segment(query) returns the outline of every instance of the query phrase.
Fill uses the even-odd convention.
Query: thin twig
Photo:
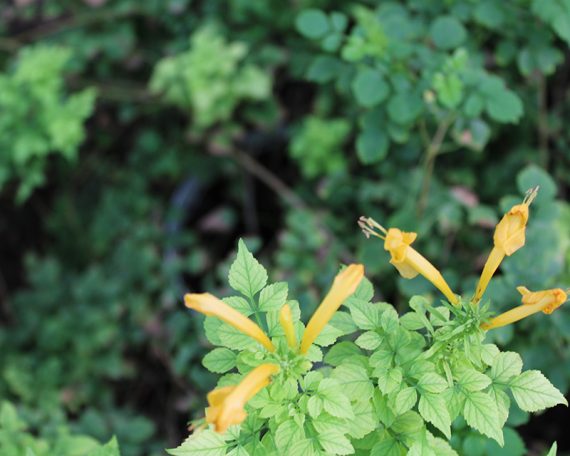
[[[421,192],[419,198],[417,209],[418,215],[421,216],[426,209],[431,180],[433,174],[436,158],[440,151],[445,136],[455,117],[453,114],[450,114],[440,123],[434,135],[425,152],[424,169],[424,173],[422,181]]]
[[[546,79],[543,74],[539,75],[537,96],[538,112],[538,127],[539,145],[540,163],[543,168],[547,169],[549,158],[549,150],[548,146],[549,138],[548,113],[547,102],[547,87]]]

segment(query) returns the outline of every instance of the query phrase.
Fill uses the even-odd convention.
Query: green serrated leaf
[[[471,392],[480,391],[488,387],[491,383],[491,379],[487,376],[473,369],[466,369],[460,376],[458,382],[462,387]]]
[[[275,311],[279,311],[286,302],[288,293],[288,285],[284,282],[279,282],[269,285],[262,289],[259,298],[259,309],[264,312]]]
[[[319,397],[323,400],[323,408],[334,417],[343,418],[352,418],[353,414],[349,398],[344,393],[338,381],[331,379],[323,379],[317,389]]]
[[[367,399],[360,401],[353,404],[354,419],[348,420],[348,433],[353,437],[359,439],[364,437],[375,429],[376,429],[378,423],[372,406],[372,402]]]
[[[410,410],[414,407],[417,401],[417,393],[415,387],[406,387],[401,390],[397,393],[395,401],[394,410],[399,416]]]
[[[184,441],[178,448],[167,450],[168,453],[174,456],[224,456],[226,453],[227,445],[223,437],[218,433],[207,429],[193,434]]]
[[[377,332],[373,331],[367,331],[358,337],[355,342],[358,346],[366,350],[373,350],[379,347],[383,340],[383,339]]]
[[[523,365],[522,359],[518,353],[512,352],[503,352],[496,355],[491,366],[490,375],[494,383],[501,383],[506,384],[514,377],[520,375]]]
[[[329,431],[322,432],[317,435],[317,439],[322,447],[326,454],[337,455],[346,455],[354,453],[354,448],[350,442],[341,432],[332,430],[327,430]]]
[[[435,393],[440,393],[448,388],[448,384],[446,380],[438,374],[432,373],[427,373],[422,375],[418,383],[418,387],[422,390],[426,392]]]
[[[425,420],[431,423],[441,431],[449,439],[451,436],[451,419],[445,402],[442,395],[426,392],[420,396],[418,407],[419,412]]]
[[[380,322],[381,312],[379,306],[353,297],[348,300],[346,304],[349,308],[350,312],[355,324],[361,329],[368,330],[374,330],[380,328]]]
[[[534,412],[560,404],[568,405],[566,400],[559,390],[554,387],[550,382],[540,371],[534,370],[523,372],[523,373],[510,381],[510,388],[517,403],[522,410],[530,412]]]
[[[287,454],[288,450],[292,447],[295,442],[305,438],[303,428],[299,426],[295,420],[290,419],[279,425],[275,433],[275,444],[280,454]]]
[[[333,371],[332,378],[336,379],[341,386],[343,393],[347,395],[350,400],[366,401],[372,397],[374,388],[365,369],[359,366],[350,364],[352,365],[342,365],[338,367]]]
[[[217,373],[224,373],[230,370],[236,366],[236,354],[232,351],[226,348],[216,348],[207,354],[203,359],[202,363],[209,371]]]
[[[375,375],[378,379],[378,386],[382,393],[387,394],[391,393],[399,387],[402,381],[402,369],[399,367],[390,368],[382,367],[377,367],[374,371],[373,375]]]
[[[236,259],[231,265],[228,278],[230,286],[235,290],[241,293],[251,299],[266,285],[267,279],[267,273],[264,267],[258,262],[247,248],[244,241],[241,238],[238,243],[238,251]]]
[[[502,429],[499,424],[499,420],[497,406],[490,395],[482,392],[474,392],[466,395],[465,405],[463,412],[466,421],[468,425],[485,435],[497,441],[502,447],[504,444]]]

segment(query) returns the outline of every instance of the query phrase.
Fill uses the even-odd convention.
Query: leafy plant
[[[488,304],[478,304],[498,265],[496,253],[491,252],[473,299],[455,295],[437,269],[410,245],[417,235],[392,228],[386,230],[372,219],[364,218],[360,222],[365,234],[382,238],[393,264],[405,279],[421,274],[434,284],[448,299],[437,306],[417,295],[408,302],[412,310],[401,316],[387,303],[371,301],[374,294],[371,283],[365,279],[362,265],[352,264],[337,274],[331,289],[306,326],[301,321],[298,301],[289,300],[287,284],[280,282],[267,285],[268,274],[240,240],[237,258],[231,266],[228,279],[231,287],[241,295],[220,300],[209,294],[186,294],[186,306],[207,315],[204,325],[207,337],[217,347],[204,358],[204,366],[212,372],[223,374],[216,388],[209,394],[205,420],[194,421],[195,432],[179,447],[169,451],[174,455],[183,456],[202,451],[217,455],[232,454],[402,454],[456,454],[448,442],[452,435],[451,424],[461,416],[469,427],[504,445],[503,429],[509,415],[512,396],[520,409],[533,412],[567,402],[562,394],[537,370],[522,371],[522,358],[515,352],[501,352],[496,345],[485,342],[487,331],[509,324],[540,311],[550,313],[567,300],[567,294],[560,289],[531,292],[522,287],[522,305],[493,318]],[[494,236],[494,250],[510,256],[524,244],[529,206],[537,194],[529,192],[522,204],[514,205],[498,224]],[[345,310],[337,311],[344,302]]]
[[[13,67],[0,75],[0,142],[0,190],[9,180],[16,179],[20,182],[15,200],[22,202],[28,198],[34,189],[44,183],[48,155],[57,154],[69,160],[76,158],[78,148],[85,138],[84,121],[91,115],[95,97],[94,90],[88,89],[72,94],[66,94],[64,78],[72,53],[69,49],[53,46],[39,45],[23,49],[19,54]]]
[[[228,121],[238,104],[243,101],[254,101],[265,100],[270,92],[270,81],[265,73],[255,65],[242,63],[248,51],[247,45],[243,43],[228,43],[213,27],[203,27],[192,35],[189,50],[174,56],[167,57],[157,63],[150,85],[151,90],[161,94],[167,102],[192,112],[193,128],[199,131],[209,127],[218,122]]]
[[[10,402],[3,402],[0,407],[0,450],[3,454],[13,456],[120,456],[118,442],[113,438],[109,443],[102,445],[92,438],[87,436],[71,434],[67,428],[63,427],[59,428],[57,432],[48,439],[35,437],[26,424],[18,415],[15,407]]]

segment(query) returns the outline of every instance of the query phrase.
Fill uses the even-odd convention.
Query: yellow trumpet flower
[[[503,260],[505,256],[509,256],[525,245],[525,233],[529,215],[529,207],[536,197],[539,188],[537,187],[528,191],[522,203],[514,206],[506,213],[496,227],[494,234],[494,246],[486,262],[479,281],[473,300],[475,302],[480,301],[491,279]]]
[[[257,367],[247,374],[238,385],[219,388],[210,392],[207,397],[209,406],[206,410],[206,421],[214,426],[216,432],[225,433],[229,426],[239,424],[245,420],[247,414],[244,408],[247,402],[270,383],[270,377],[280,370],[279,365],[266,363]]]
[[[297,346],[297,340],[293,323],[292,315],[290,306],[288,304],[284,304],[280,311],[279,317],[280,323],[284,331],[286,338],[288,344],[290,348],[295,349]]]
[[[208,316],[214,316],[237,329],[260,343],[270,352],[274,352],[275,348],[270,339],[259,326],[238,311],[214,296],[208,293],[202,293],[200,294],[186,294],[184,297],[185,305],[188,307]]]
[[[546,314],[550,314],[567,301],[567,293],[559,288],[533,292],[524,287],[516,287],[522,296],[522,305],[518,306],[494,318],[488,323],[482,325],[482,328],[487,330],[504,326],[515,322],[541,311]]]
[[[314,341],[341,305],[350,295],[354,293],[364,275],[364,267],[360,264],[351,264],[338,274],[335,278],[331,288],[311,318],[305,330],[301,343],[300,353],[306,353]]]
[[[420,274],[428,280],[445,295],[449,302],[455,305],[459,305],[459,300],[457,296],[451,289],[439,271],[427,259],[414,249],[411,245],[417,237],[416,233],[409,232],[404,232],[396,228],[391,228],[387,230],[371,218],[360,217],[359,224],[366,236],[372,235],[384,240],[384,249],[390,252],[391,258],[390,263],[394,265],[402,277],[409,279],[413,278]]]

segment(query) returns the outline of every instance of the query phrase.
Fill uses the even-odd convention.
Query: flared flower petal
[[[416,233],[407,233],[395,228],[387,229],[384,245],[385,250],[389,251],[391,255],[390,263],[394,265],[402,276],[407,279],[412,278],[420,274],[428,280],[441,291],[452,304],[457,305],[459,301],[457,296],[452,291],[440,272],[424,257],[411,246],[417,236]]]
[[[296,349],[298,345],[294,327],[291,309],[288,304],[284,304],[281,309],[279,317],[280,323],[284,331],[289,348]]]
[[[254,339],[263,345],[269,352],[274,352],[275,348],[271,341],[259,326],[238,311],[214,296],[208,293],[200,294],[186,294],[184,297],[185,305],[189,308],[193,309],[208,316],[212,316],[216,317]]]
[[[566,292],[561,289],[552,289],[535,292],[530,291],[524,287],[518,287],[517,289],[522,295],[522,305],[521,305],[501,314],[482,326],[482,328],[487,330],[504,326],[515,322],[534,314],[538,312],[542,312],[546,314],[550,314],[568,300]]]
[[[364,267],[360,264],[351,264],[338,274],[335,278],[332,287],[311,318],[305,330],[301,343],[300,353],[306,353],[319,334],[345,300],[354,293],[364,275]]]
[[[238,385],[216,389],[211,392],[208,396],[208,401],[210,405],[206,410],[206,421],[214,426],[216,432],[223,433],[232,425],[237,425],[244,421],[247,416],[247,414],[244,408],[247,402],[263,388],[269,384],[271,376],[275,374],[279,371],[279,365],[266,363],[257,367],[247,374]]]
[[[483,295],[491,279],[503,260],[505,256],[510,256],[525,245],[526,233],[526,228],[529,217],[529,207],[536,197],[538,192],[538,186],[528,191],[522,203],[514,206],[507,212],[496,226],[493,239],[494,246],[487,260],[481,275],[475,294],[473,298],[473,302],[479,302]]]

